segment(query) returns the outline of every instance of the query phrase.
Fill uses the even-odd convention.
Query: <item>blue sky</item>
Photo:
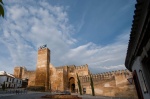
[[[92,73],[97,73],[104,72],[121,69],[125,69],[124,64],[127,48],[134,12],[135,7],[134,6],[136,2],[135,0],[38,0],[34,1],[26,0],[4,0],[5,8],[5,19],[0,18],[0,70],[4,70],[8,72],[13,73],[13,68],[16,66],[25,66],[29,70],[35,70],[36,66],[37,54],[37,50],[39,46],[46,44],[51,51],[51,62],[54,66],[73,65],[79,66],[81,65],[88,64],[90,69]]]

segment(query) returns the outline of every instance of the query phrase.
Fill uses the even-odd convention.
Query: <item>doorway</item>
[[[69,88],[72,93],[76,92],[75,91],[75,81],[74,77],[70,77],[69,82]]]

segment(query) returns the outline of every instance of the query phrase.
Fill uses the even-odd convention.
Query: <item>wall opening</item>
[[[68,85],[69,83],[69,88],[72,93],[76,92],[75,91],[75,81],[74,77],[70,77],[69,81]]]

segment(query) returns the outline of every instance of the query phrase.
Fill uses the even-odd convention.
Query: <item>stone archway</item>
[[[75,92],[75,81],[74,77],[70,77],[69,80],[69,88],[71,92]]]

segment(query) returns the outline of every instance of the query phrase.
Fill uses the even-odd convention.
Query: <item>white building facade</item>
[[[130,37],[127,54],[125,62],[125,66],[133,73],[133,78],[136,88],[138,94],[138,98],[141,99],[150,99],[150,0],[137,0],[137,4],[135,6],[136,10],[135,8],[134,14],[135,13],[133,22],[131,30]]]
[[[0,71],[0,88],[2,88],[2,84],[5,84],[5,88],[21,88],[22,86],[22,80],[18,78],[16,78],[11,74],[8,73],[4,71]]]

